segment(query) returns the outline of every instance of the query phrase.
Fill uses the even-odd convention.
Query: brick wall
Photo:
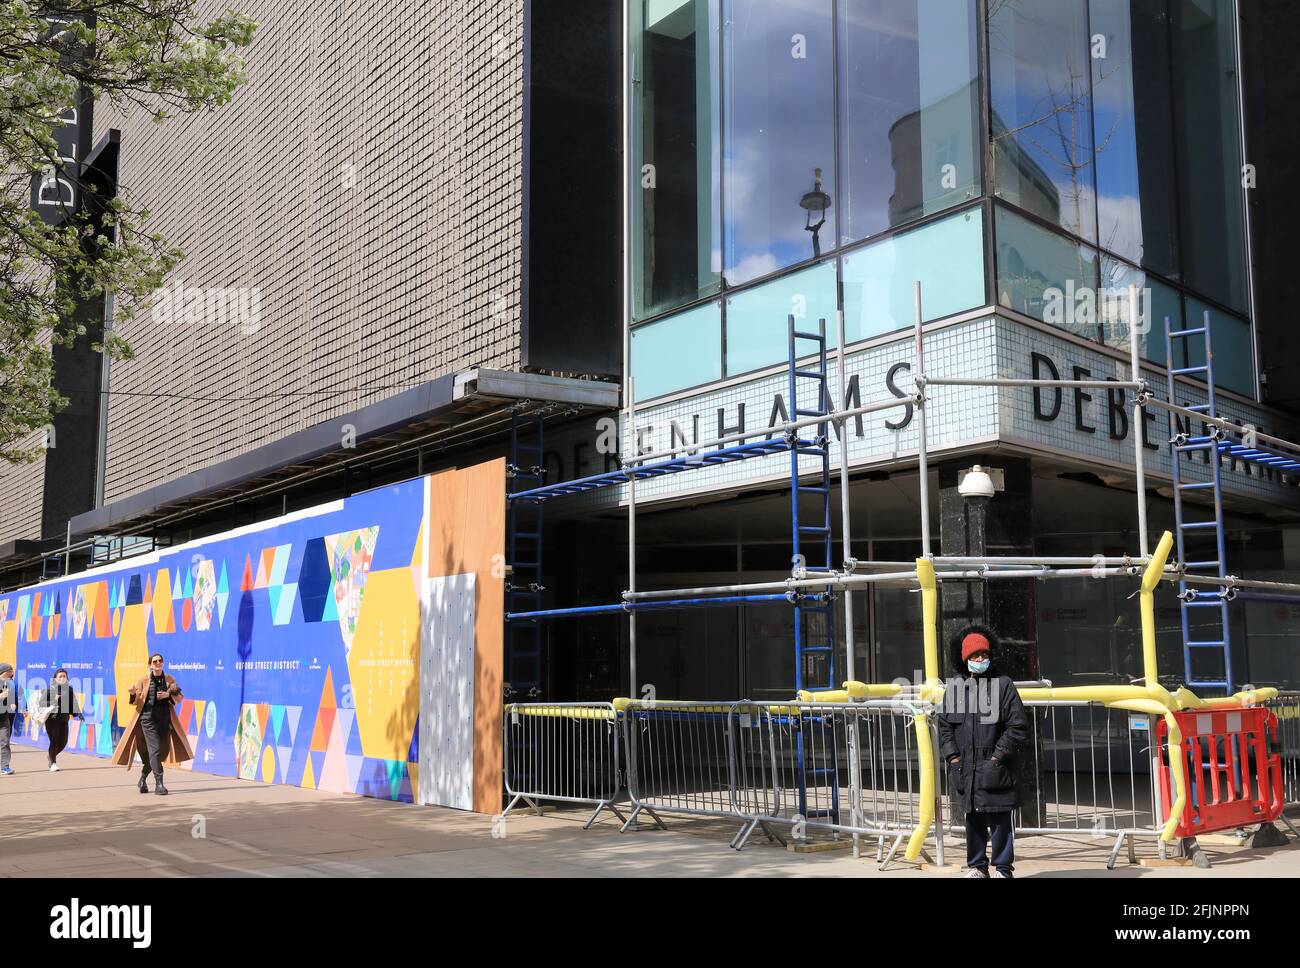
[[[13,465],[0,463],[0,542],[18,539],[39,539],[42,525],[42,503],[44,491],[44,461],[40,459],[32,463]],[[45,435],[43,431],[32,435],[21,446],[28,446],[44,441]]]
[[[122,129],[120,182],[130,197],[150,210],[152,228],[186,250],[187,259],[169,280],[173,290],[204,290],[203,304],[168,316],[160,304],[123,329],[138,357],[112,369],[105,499],[113,500],[233,456],[444,373],[476,366],[518,368],[522,140],[522,0],[444,0],[412,5],[388,0],[301,5],[281,0],[242,0],[234,5],[260,23],[249,57],[249,83],[225,109],[164,123],[98,112],[96,138],[111,124]]]

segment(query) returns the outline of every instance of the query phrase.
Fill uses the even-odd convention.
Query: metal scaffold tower
[[[789,380],[791,415],[796,420],[807,417],[823,418],[826,422],[816,424],[817,436],[804,447],[791,447],[791,530],[793,574],[803,577],[813,574],[830,574],[836,571],[832,538],[829,415],[833,410],[827,377],[825,321],[820,321],[817,333],[809,333],[796,330],[795,317],[788,318],[790,367]],[[796,599],[794,606],[795,678],[796,689],[836,689],[834,615],[832,600],[808,605]],[[800,341],[812,342],[816,347],[816,369],[799,369],[796,364]],[[800,457],[816,457],[820,471],[811,483],[800,483]],[[808,392],[800,393],[802,389],[811,389],[815,402],[810,409],[803,409],[798,402],[809,397]],[[814,509],[811,518],[807,517],[809,503]],[[807,494],[812,500],[800,499]]]
[[[840,593],[885,581],[917,581],[914,567],[899,572],[900,563],[859,561],[852,554],[847,446],[838,447],[842,561],[835,562],[832,526],[831,431],[843,438],[851,419],[903,407],[916,409],[921,556],[932,565],[936,581],[1132,577],[1150,561],[1144,434],[1133,434],[1139,555],[1135,557],[974,557],[934,555],[930,541],[927,412],[932,388],[948,386],[1120,390],[1133,392],[1132,426],[1141,427],[1149,407],[1166,411],[1170,423],[1178,560],[1165,566],[1161,579],[1178,585],[1182,600],[1185,670],[1188,686],[1233,690],[1227,604],[1239,598],[1300,603],[1300,584],[1237,578],[1226,567],[1221,460],[1247,461],[1300,478],[1300,445],[1218,416],[1208,313],[1204,326],[1173,331],[1166,319],[1166,360],[1174,360],[1173,348],[1199,336],[1204,338],[1206,364],[1167,367],[1167,400],[1157,397],[1141,373],[1138,290],[1130,286],[1130,371],[1126,380],[926,376],[920,282],[914,286],[914,393],[847,408],[844,318],[837,314],[836,393],[846,408],[835,408],[830,390],[826,320],[803,330],[788,316],[789,419],[782,423],[642,454],[631,377],[627,379],[624,437],[628,443],[617,470],[551,485],[540,480],[540,427],[535,450],[527,450],[513,437],[509,550],[512,568],[507,614],[511,685],[535,688],[540,679],[540,620],[581,615],[627,613],[629,617],[629,680],[631,695],[638,695],[636,614],[643,610],[785,602],[793,606],[795,691],[832,690],[856,674],[851,596]],[[787,579],[690,588],[644,590],[637,587],[636,549],[637,489],[639,482],[788,452],[790,469],[792,569]],[[550,499],[613,487],[626,487],[629,549],[628,584],[620,602],[541,610],[541,506]],[[1176,403],[1178,378],[1199,376],[1207,382],[1208,403],[1192,407]],[[1193,650],[1220,652],[1224,670],[1219,678],[1193,678]],[[1217,631],[1195,639],[1189,609],[1217,610]],[[1209,492],[1213,517],[1190,520],[1186,497],[1196,491]],[[845,669],[837,669],[835,599],[844,601]],[[1188,458],[1197,451],[1206,454],[1209,480],[1188,480]],[[802,761],[801,791],[824,781],[813,773],[823,765]],[[1195,551],[1195,541],[1213,541],[1212,551]],[[516,510],[526,504],[537,512],[534,520]]]
[[[793,314],[788,317],[789,361],[789,396],[792,419],[823,418],[807,448],[791,447],[791,533],[793,574],[802,577],[834,574],[838,567],[834,559],[831,516],[830,415],[833,410],[828,380],[825,320],[820,320],[816,332],[799,331]],[[821,716],[803,716],[789,724],[796,729],[799,815],[804,817],[829,816],[834,824],[839,822],[838,744],[835,732]],[[836,688],[834,598],[829,596],[809,604],[796,596],[793,617],[796,692],[806,689],[830,690]],[[797,364],[801,342],[815,346],[815,368],[800,369]],[[814,457],[818,469],[811,483],[800,483],[800,457]],[[825,789],[825,795],[815,795],[815,803],[828,803],[829,807],[809,810],[809,787]],[[799,402],[811,396],[814,402],[806,410]],[[811,504],[812,518],[806,517]]]
[[[506,613],[537,611],[541,608],[543,551],[543,500],[524,497],[520,493],[543,483],[545,477],[544,454],[544,411],[535,409],[523,414],[518,406],[511,415],[510,456],[507,468],[507,572],[505,584]],[[523,618],[506,624],[505,687],[506,698],[522,697],[535,698],[542,694],[542,628],[538,618]]]
[[[1229,603],[1242,595],[1251,598],[1268,597],[1266,592],[1237,592],[1239,581],[1231,577],[1228,567],[1224,520],[1222,465],[1225,458],[1250,462],[1279,471],[1293,472],[1300,468],[1300,456],[1280,448],[1260,448],[1254,429],[1226,422],[1218,411],[1210,313],[1206,310],[1201,326],[1175,330],[1165,318],[1168,408],[1177,556],[1182,568],[1178,584],[1185,681],[1188,687],[1234,692]],[[1178,405],[1176,399],[1177,376],[1198,376],[1206,382],[1206,404]],[[1185,494],[1202,491],[1210,497],[1209,518],[1192,519]],[[1220,677],[1196,676],[1193,655],[1213,655],[1219,659]],[[1174,348],[1185,347],[1189,364],[1193,355],[1191,349],[1199,337],[1206,362],[1179,367],[1174,365]],[[1189,462],[1200,453],[1209,469],[1208,481],[1189,481]],[[1200,579],[1212,579],[1215,591],[1194,587]],[[1193,422],[1200,420],[1199,432],[1193,431]]]
[[[1169,416],[1177,557],[1185,571],[1198,571],[1224,579],[1228,576],[1223,521],[1222,471],[1218,448],[1218,431],[1193,437],[1189,419],[1183,427],[1172,411]],[[1178,583],[1185,678],[1188,688],[1224,689],[1227,695],[1233,691],[1230,626],[1227,597],[1217,592],[1192,590],[1185,579]],[[1207,403],[1186,408],[1218,418],[1209,313],[1201,327],[1173,330],[1165,320],[1168,401],[1176,403],[1176,377],[1182,375],[1204,376],[1207,388]],[[1191,339],[1202,336],[1206,361],[1204,365],[1174,367],[1173,347],[1179,344],[1190,349]],[[1196,678],[1193,672],[1193,655],[1199,650],[1220,657],[1222,672],[1221,678]],[[1185,492],[1208,491],[1212,499],[1209,520],[1189,520]],[[1210,469],[1210,481],[1186,482],[1183,462],[1196,453],[1201,453]],[[1193,638],[1194,628],[1205,629],[1202,621],[1192,622],[1193,609],[1209,619],[1211,638]],[[1196,550],[1196,559],[1189,558],[1189,549]]]

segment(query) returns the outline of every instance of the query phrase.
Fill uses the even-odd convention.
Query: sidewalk
[[[235,876],[714,876],[852,876],[886,878],[952,878],[958,874],[907,869],[878,872],[872,843],[857,860],[848,849],[792,854],[756,835],[742,853],[727,847],[735,825],[668,819],[669,830],[619,834],[617,821],[607,814],[590,831],[581,830],[585,811],[511,815],[493,838],[493,817],[229,779],[175,769],[167,771],[168,798],[138,794],[134,773],[101,759],[64,753],[59,774],[46,771],[44,751],[14,747],[14,776],[0,778],[0,877]],[[1208,846],[1214,868],[1141,868],[1121,861],[1114,872],[1104,869],[1112,841],[1083,842],[1064,838],[1023,838],[1018,847],[1017,877],[1300,877],[1300,844],[1264,850]],[[948,864],[960,861],[961,842],[949,841]],[[1154,856],[1154,848],[1143,844],[1138,856]]]

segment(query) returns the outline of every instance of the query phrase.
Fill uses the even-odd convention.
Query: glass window
[[[999,304],[1089,339],[1097,339],[1100,331],[1096,306],[1097,256],[1093,250],[1047,230],[998,206],[996,211],[997,297]]]
[[[1096,159],[1098,237],[1099,246],[1176,280],[1178,271],[1173,126],[1171,105],[1166,0],[1089,0],[1092,41],[1093,106]]]
[[[1096,230],[1087,0],[1000,0],[989,7],[989,35],[991,98],[991,136],[993,140],[996,193],[1001,197],[1082,238],[1095,242]]]
[[[1175,99],[1178,110],[1178,146],[1181,180],[1180,220],[1186,285],[1228,306],[1246,310],[1245,249],[1233,0],[1171,0],[1175,43]]]
[[[635,318],[644,318],[717,291],[720,281],[720,191],[719,56],[719,0],[632,0],[629,8],[634,67],[631,188],[633,311]]]
[[[1253,352],[1250,326],[1245,321],[1221,312],[1195,299],[1187,298],[1187,318],[1189,327],[1198,327],[1204,323],[1205,312],[1209,313],[1214,361],[1215,387],[1224,387],[1252,397],[1255,397]],[[1187,344],[1187,366],[1205,366],[1206,357],[1203,337],[1194,336],[1182,341]]]
[[[808,259],[835,237],[834,124],[832,0],[727,0],[724,95],[726,130],[724,164],[725,280],[734,286]],[[833,209],[803,207],[804,197],[816,192],[816,170],[821,172],[821,193]]]
[[[840,219],[841,238],[846,244],[962,202],[979,193],[978,114],[978,66],[975,0],[839,0],[839,20],[842,171]]]
[[[754,288],[728,299],[726,317],[726,372],[728,376],[789,360],[788,319],[793,315],[800,330],[815,331],[819,318],[827,321],[828,349],[835,345],[836,311],[836,272],[833,262],[818,265]],[[805,342],[799,349],[805,351],[810,347]]]
[[[874,682],[891,682],[899,678],[912,683],[923,677],[922,620],[916,597],[909,589],[875,585],[873,591],[875,602],[875,639],[872,645],[874,656]]]
[[[720,305],[715,302],[633,329],[631,353],[632,374],[635,380],[635,394],[638,401],[721,379],[722,342]]]
[[[922,284],[922,310],[926,321],[982,306],[985,300],[982,210],[975,208],[884,239],[844,256],[843,273],[846,337],[850,342],[914,325],[914,284],[918,279]]]
[[[1246,602],[1244,612],[1249,633],[1246,637],[1250,682],[1260,686],[1293,687],[1300,679],[1300,605],[1283,602]],[[1280,572],[1262,574],[1252,571],[1252,577],[1283,582],[1294,580],[1294,571]]]
[[[1169,319],[1171,329],[1182,329],[1181,297],[1176,290],[1150,277],[1146,272],[1114,259],[1102,255],[1101,262],[1102,294],[1101,317],[1105,344],[1128,351],[1129,347],[1129,286],[1136,285],[1139,289],[1139,351],[1144,359],[1160,365],[1165,365],[1165,318]],[[1176,354],[1176,366],[1182,366],[1182,354]]]
[[[794,636],[793,609],[783,604],[769,605],[748,605],[744,607],[744,621],[747,671],[744,694],[761,699],[772,699],[790,695],[795,673],[795,666],[792,642]]]

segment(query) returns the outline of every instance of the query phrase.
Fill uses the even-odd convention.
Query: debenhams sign
[[[1123,389],[1012,388],[931,385],[927,397],[928,451],[935,455],[958,448],[1002,442],[1131,472],[1134,460],[1131,396]],[[1127,366],[1116,359],[1008,320],[988,319],[953,325],[926,335],[926,375],[1086,380],[1127,379]],[[781,372],[738,385],[714,389],[637,411],[638,435],[642,452],[662,451],[749,430],[780,427],[791,415],[787,372]],[[913,391],[913,350],[910,338],[849,354],[845,406],[850,408],[893,397],[901,402],[896,409],[860,416],[850,422],[848,446],[852,466],[880,466],[916,458],[918,421],[910,401]],[[638,501],[779,479],[789,473],[789,454],[780,454],[638,483]],[[1224,463],[1224,485],[1227,492],[1300,504],[1295,481],[1254,464]],[[1148,407],[1141,430],[1148,472],[1164,479],[1170,476],[1169,424],[1165,413]],[[1272,426],[1263,409],[1220,398],[1221,416],[1287,437],[1289,428]],[[1209,464],[1203,453],[1183,462],[1185,480],[1208,480]],[[1204,390],[1185,385],[1181,405],[1205,403]],[[813,381],[801,381],[799,406],[807,410],[814,402]],[[1147,372],[1156,395],[1164,398],[1164,379]],[[600,467],[573,467],[574,476],[600,471]],[[832,458],[838,462],[838,440],[832,440]],[[816,462],[806,458],[808,471]]]

